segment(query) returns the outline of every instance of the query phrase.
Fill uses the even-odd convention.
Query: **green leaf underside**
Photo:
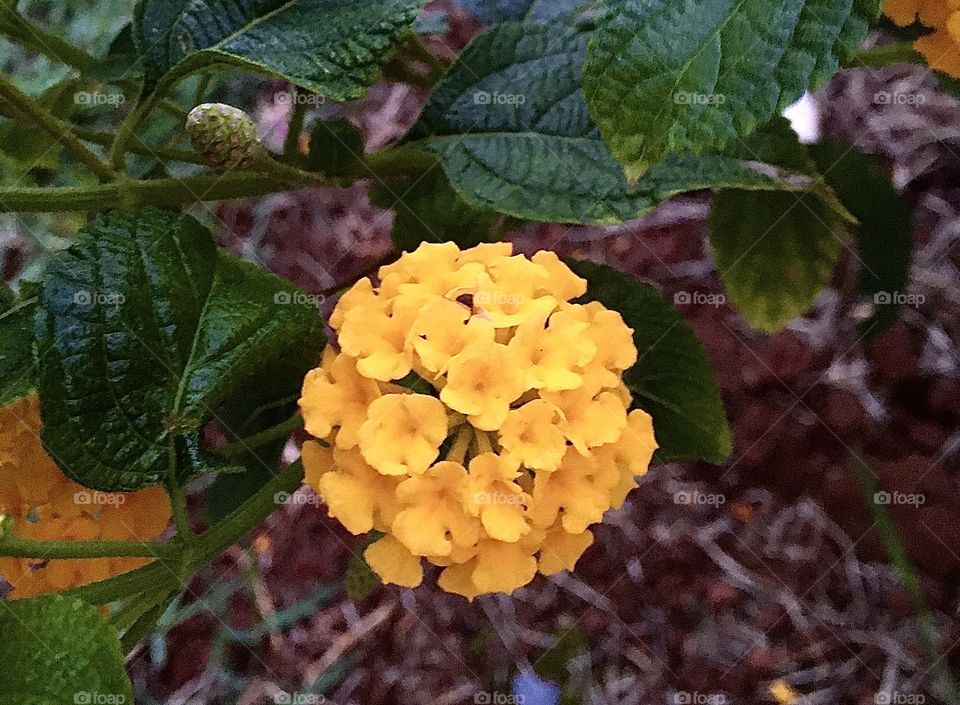
[[[657,456],[664,460],[687,458],[721,463],[730,455],[732,445],[730,432],[719,390],[703,347],[675,307],[666,302],[656,290],[613,268],[589,262],[567,260],[567,264],[589,283],[586,299],[598,301],[609,308],[620,312],[628,326],[632,328],[640,359],[625,375],[625,382],[633,394],[635,405],[651,414],[660,449]]]
[[[910,207],[879,167],[876,160],[857,149],[845,144],[823,143],[811,147],[812,154],[828,182],[860,224],[855,229],[860,268],[859,294],[873,301],[876,294],[902,294],[907,291],[911,258],[913,250],[912,215]],[[864,324],[864,328],[875,334],[897,318],[900,307],[892,303],[878,307],[874,317]]]
[[[17,119],[8,118],[0,122],[0,152],[10,157],[20,170],[29,171],[35,169],[55,170],[59,165],[62,148],[55,137],[42,130],[37,130],[31,119],[21,116]],[[78,79],[71,77],[57,83],[38,96],[37,103],[57,118],[65,119],[77,108],[76,93],[84,84]]]
[[[44,445],[66,473],[81,484],[105,491],[130,491],[161,483],[167,478],[173,452],[195,470],[204,469],[197,450],[203,426],[226,400],[252,386],[293,357],[306,370],[319,354],[322,336],[319,315],[294,287],[240,259],[216,251],[210,233],[191,217],[153,209],[136,212],[118,212],[96,221],[81,231],[74,244],[51,264],[43,289],[37,325],[38,351],[44,361],[39,378]]]
[[[714,201],[710,216],[711,242],[718,270],[733,304],[752,325],[765,332],[778,332],[792,319],[806,312],[818,294],[830,281],[838,259],[843,236],[843,227],[835,211],[814,193],[798,194],[778,192],[753,192],[732,190],[719,193]]]
[[[438,170],[418,179],[415,183],[377,187],[371,191],[371,200],[377,207],[395,211],[393,230],[393,241],[398,251],[413,251],[423,242],[441,242],[452,241],[464,249],[495,240],[496,226],[500,216],[495,212],[479,209],[463,200],[450,186]]]
[[[489,23],[528,20],[537,21],[550,20],[572,12],[585,4],[584,0],[458,0],[457,3],[466,9],[479,19]]]
[[[589,35],[559,22],[498,25],[474,40],[438,85],[413,132],[414,145],[439,157],[454,188],[472,205],[531,220],[591,224],[612,224],[638,217],[676,193],[720,186],[748,188],[786,188],[784,183],[761,174],[738,159],[723,156],[671,157],[658,165],[632,189],[621,168],[605,146],[590,118],[580,85],[580,70]]]
[[[4,286],[0,288],[0,358],[0,406],[17,401],[31,393],[35,387],[36,375],[32,351],[33,339],[33,324],[36,307],[36,300],[32,298],[25,300],[16,300],[9,289]]]
[[[371,569],[364,556],[365,549],[382,538],[384,533],[376,531],[371,531],[356,552],[351,555],[345,575],[345,584],[348,598],[356,602],[362,601],[371,595],[382,583],[378,575]]]
[[[584,66],[584,87],[592,114],[608,144],[631,178],[640,176],[670,152],[690,153],[722,148],[736,137],[751,133],[802,96],[803,92],[824,82],[838,69],[840,61],[857,50],[880,12],[883,0],[623,0],[610,0],[607,13],[602,14]]]
[[[424,0],[308,0],[140,0],[135,12],[135,36],[145,70],[145,91],[150,94],[164,75],[179,77],[213,64],[227,64],[285,79],[305,89],[339,100],[358,99],[377,78],[397,44],[409,32]]]
[[[133,704],[132,685],[124,670],[124,663],[116,630],[101,617],[96,608],[78,599],[58,595],[0,603],[0,692],[0,705],[60,705],[77,702],[107,702]]]

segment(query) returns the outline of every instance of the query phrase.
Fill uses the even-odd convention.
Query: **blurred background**
[[[466,601],[439,591],[430,579],[413,591],[376,586],[348,568],[363,541],[346,533],[306,489],[285,504],[252,536],[199,574],[129,661],[142,705],[317,703],[380,705],[483,703],[505,705],[792,702],[814,704],[957,703],[960,649],[960,246],[960,103],[941,92],[925,68],[905,66],[844,71],[789,114],[806,140],[828,136],[875,154],[912,208],[915,249],[910,272],[910,306],[880,335],[862,336],[863,303],[849,293],[859,262],[851,252],[810,313],[774,337],[757,334],[726,304],[707,240],[708,193],[675,199],[641,220],[606,228],[498,223],[523,253],[544,248],[613,265],[657,287],[679,307],[706,347],[722,388],[736,441],[727,465],[669,464],[653,468],[621,510],[610,514],[574,573],[538,579],[513,595]],[[293,281],[331,306],[337,289],[391,257],[394,214],[374,206],[369,182],[346,189],[320,188],[195,209],[195,215],[214,227],[223,246]],[[355,104],[311,104],[307,122],[346,120],[361,131],[368,151],[398,140],[415,120],[428,93],[408,85],[383,81]],[[46,256],[68,244],[83,215],[0,215],[0,271],[9,283],[41,273]],[[95,52],[102,52],[130,20],[132,4],[121,0],[51,0],[21,3],[32,19]],[[254,115],[267,146],[282,146],[291,105],[287,86],[228,71],[181,86],[181,106],[201,89]],[[71,174],[52,176],[42,139],[0,122],[0,172],[4,184],[70,182]],[[453,2],[433,2],[419,21],[436,53],[452,58],[483,25]],[[0,42],[0,63],[33,95],[52,88],[69,75],[61,66]],[[222,492],[242,492],[263,476],[238,479],[194,497],[198,521],[222,512]],[[115,123],[122,102],[70,107],[72,118],[92,130]],[[152,140],[177,146],[183,117],[172,111],[152,125]],[[923,97],[903,104],[877,104],[878,91]],[[866,457],[871,471],[853,464],[853,451]],[[138,168],[147,173],[159,166],[144,158]],[[297,456],[293,443],[284,451],[287,463]]]

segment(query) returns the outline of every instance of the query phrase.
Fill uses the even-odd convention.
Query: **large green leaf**
[[[462,6],[478,18],[490,23],[509,21],[531,20],[536,21],[553,19],[569,13],[586,4],[585,0],[457,0],[457,4]]]
[[[358,98],[379,77],[381,68],[389,59],[400,39],[407,34],[424,0],[304,0],[140,0],[135,10],[134,33],[144,68],[146,89],[149,93],[165,74],[181,76],[213,64],[227,64],[278,77],[325,96],[343,100]]]
[[[414,145],[439,157],[451,182],[462,196],[479,208],[491,209],[532,220],[594,224],[618,223],[639,216],[676,193],[711,187],[786,188],[787,184],[760,173],[739,160],[724,156],[670,158],[658,165],[633,189],[629,186],[621,168],[605,146],[589,116],[580,85],[580,69],[590,34],[558,22],[499,25],[474,40],[438,85],[413,133]]]
[[[322,342],[321,322],[316,309],[300,291],[249,263],[216,250],[209,231],[188,216],[152,209],[136,212],[118,212],[100,219],[81,231],[74,244],[51,263],[44,282],[37,326],[38,351],[43,360],[39,380],[44,444],[66,473],[81,484],[105,491],[129,491],[164,482],[173,463],[199,471],[205,467],[199,455],[199,435],[216,410],[237,395],[272,381],[276,368],[299,377],[316,362]],[[290,392],[285,389],[277,391],[278,399]]]
[[[838,69],[840,59],[849,56],[865,38],[870,23],[878,18],[883,0],[632,0],[610,0],[592,41],[584,69],[584,86],[593,116],[610,148],[634,180],[671,152],[694,152],[722,148],[737,136],[749,134],[799,98],[806,89],[821,84]]]
[[[502,217],[493,211],[479,209],[466,202],[453,190],[440,173],[430,173],[412,183],[383,185],[371,191],[371,200],[377,207],[395,211],[393,230],[393,242],[399,251],[413,251],[423,242],[455,242],[462,248],[466,249],[495,239],[497,223]]]
[[[0,701],[0,705],[64,705],[68,703],[108,703],[133,704],[132,684],[124,671],[124,663],[117,632],[101,616],[96,608],[78,599],[56,595],[0,603]]]
[[[876,306],[875,315],[864,323],[863,329],[873,335],[877,334],[898,317],[901,302],[907,290],[913,243],[911,208],[879,167],[875,159],[850,145],[828,142],[811,147],[812,154],[828,182],[859,223],[854,229],[860,267],[859,293]]]
[[[775,332],[783,328],[789,320],[806,312],[818,294],[829,282],[836,264],[844,234],[844,227],[836,210],[814,193],[754,192],[732,190],[721,192],[714,200],[710,216],[711,241],[718,270],[733,304],[750,323],[762,331]]]
[[[625,374],[625,382],[633,394],[635,405],[651,414],[660,448],[657,456],[663,460],[685,458],[700,459],[716,463],[723,462],[731,452],[731,436],[720,394],[704,349],[675,307],[664,300],[656,290],[613,268],[585,261],[568,261],[574,272],[588,280],[587,299],[599,301],[609,308],[619,311],[633,331],[640,360]]]
[[[35,388],[36,372],[33,356],[33,324],[36,307],[36,298],[28,295],[25,299],[16,299],[6,286],[0,286],[0,407],[26,397]]]

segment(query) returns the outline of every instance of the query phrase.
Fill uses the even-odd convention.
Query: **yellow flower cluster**
[[[916,40],[915,47],[926,59],[930,67],[956,77],[960,77],[960,0],[885,0],[884,13],[895,23],[900,26],[908,26],[919,20],[926,27],[933,28],[933,32]]]
[[[510,243],[485,244],[465,251],[449,243],[424,245],[379,271],[379,288],[364,278],[342,297],[331,318],[340,349],[327,348],[320,366],[306,376],[300,403],[307,430],[322,442],[308,442],[302,450],[307,484],[319,492],[333,516],[355,535],[377,530],[387,535],[366,549],[365,558],[384,581],[408,587],[419,585],[423,577],[422,558],[444,569],[438,581],[443,589],[472,599],[479,594],[511,591],[530,582],[538,571],[548,575],[571,568],[594,539],[588,527],[620,504],[648,467],[656,445],[650,416],[640,410],[628,411],[632,400],[621,376],[638,359],[631,332],[619,314],[597,303],[569,303],[585,293],[587,285],[551,252],[541,251],[532,257],[514,256]]]
[[[37,397],[30,397],[18,403],[0,410],[0,514],[14,517],[12,536],[35,540],[151,540],[160,535],[169,523],[171,512],[166,494],[162,489],[153,488],[134,493],[103,494],[86,489],[67,478],[43,449],[39,439],[40,421]],[[150,560],[135,558],[61,559],[48,560],[0,557],[0,576],[12,586],[11,598],[16,599],[65,590],[94,582],[141,567]]]

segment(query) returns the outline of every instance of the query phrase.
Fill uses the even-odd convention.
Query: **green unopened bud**
[[[210,166],[224,171],[248,169],[266,152],[258,139],[256,127],[251,117],[242,110],[225,104],[215,103],[197,105],[187,116],[185,131],[193,147],[207,162]]]

